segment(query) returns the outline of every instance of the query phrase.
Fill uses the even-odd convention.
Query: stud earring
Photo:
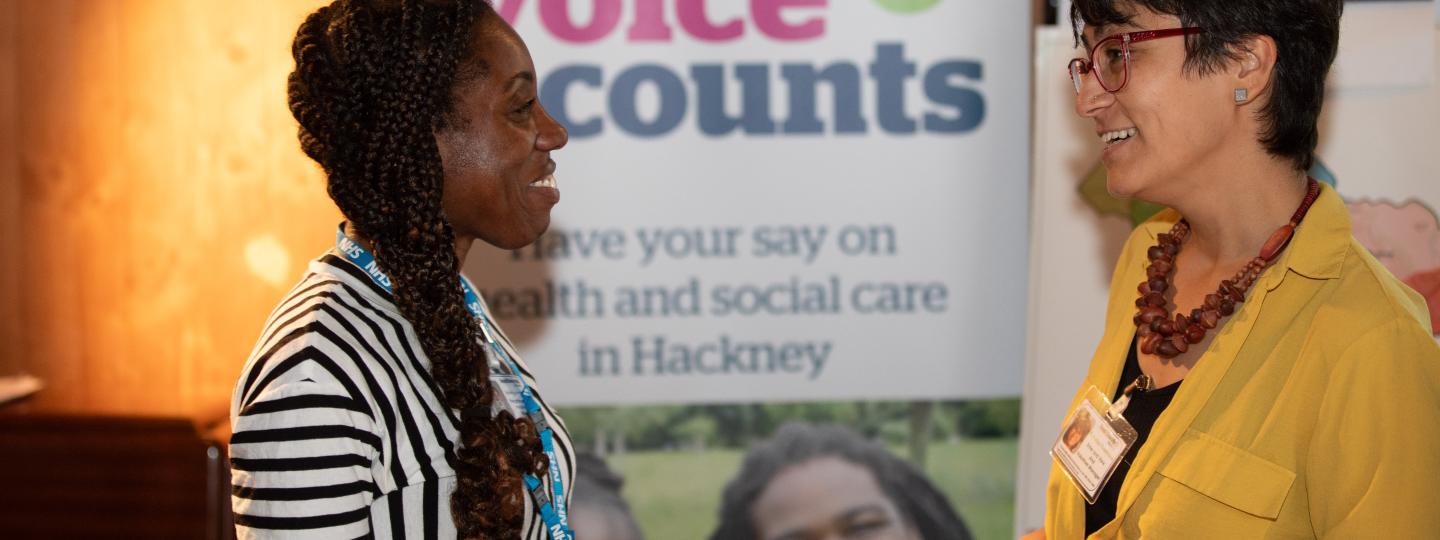
[[[1248,89],[1244,88],[1235,88],[1234,91],[1234,99],[1237,104],[1241,103],[1245,103],[1248,99]]]

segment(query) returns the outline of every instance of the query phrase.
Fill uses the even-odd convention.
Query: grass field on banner
[[[738,469],[744,451],[727,449],[714,449],[701,451],[633,451],[609,457],[609,464],[626,478],[623,492],[648,540],[705,539],[715,527],[722,489]],[[1012,538],[1017,440],[1012,437],[931,442],[925,470],[935,484],[948,495],[976,538],[984,540]],[[903,455],[903,448],[891,447],[897,455]]]

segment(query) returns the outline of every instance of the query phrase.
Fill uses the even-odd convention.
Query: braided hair
[[[443,168],[434,133],[445,127],[453,112],[453,87],[471,77],[486,77],[486,69],[470,48],[475,29],[485,17],[498,16],[482,0],[338,0],[312,14],[300,25],[291,51],[297,66],[288,78],[288,105],[299,124],[300,147],[326,172],[328,194],[360,236],[371,241],[379,266],[392,280],[395,302],[418,336],[445,405],[458,412],[459,446],[446,454],[458,478],[451,500],[451,514],[461,538],[512,538],[519,535],[525,508],[524,472],[543,478],[550,464],[541,450],[534,423],[503,410],[492,414],[494,400],[485,348],[477,340],[478,324],[464,306],[454,232],[442,209]]]

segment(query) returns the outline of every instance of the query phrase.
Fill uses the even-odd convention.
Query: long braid
[[[525,504],[522,472],[543,476],[548,466],[533,423],[504,411],[492,415],[493,394],[485,347],[477,340],[479,325],[464,306],[452,229],[442,212],[443,168],[433,134],[451,112],[452,89],[460,63],[474,52],[467,50],[473,30],[482,17],[495,16],[488,4],[474,0],[440,3],[422,0],[340,0],[311,14],[298,30],[292,51],[297,65],[289,80],[289,105],[298,122],[301,148],[326,171],[330,196],[354,227],[373,243],[377,262],[393,282],[397,306],[418,335],[445,404],[459,413],[460,443],[451,462],[458,481],[451,499],[452,515],[461,538],[501,539],[519,536]]]

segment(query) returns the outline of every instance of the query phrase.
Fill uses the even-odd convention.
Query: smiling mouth
[[[558,189],[558,186],[555,178],[553,174],[549,174],[541,178],[533,181],[528,185],[531,187],[536,187]]]
[[[1125,129],[1105,132],[1099,135],[1107,147],[1129,139],[1139,134],[1137,128],[1132,127]]]

